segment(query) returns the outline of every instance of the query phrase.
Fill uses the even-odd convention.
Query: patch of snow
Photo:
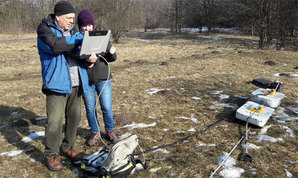
[[[3,152],[1,153],[0,156],[5,155],[7,155],[11,157],[21,154],[24,150],[13,150],[15,151]]]
[[[227,28],[215,27],[214,30],[217,30],[223,32],[230,32],[239,33],[240,32],[238,28],[237,27]]]
[[[139,163],[137,163],[136,166],[136,170],[143,170],[145,168]]]
[[[152,116],[148,116],[149,119],[156,119],[156,117]]]
[[[145,90],[148,94],[152,95],[161,91],[171,90],[169,89],[165,89],[155,88],[152,88]]]
[[[158,167],[156,168],[152,168],[148,171],[151,173],[154,173],[162,169],[162,167]]]
[[[170,154],[170,150],[169,152],[168,150],[159,148],[159,149],[153,151],[153,153],[157,152],[161,152],[165,154]],[[159,146],[154,146],[152,147],[153,149],[158,147]]]
[[[122,91],[122,94],[125,94],[126,92],[127,91]]]
[[[193,128],[191,128],[186,131],[190,132],[193,132],[197,131]]]
[[[289,162],[291,164],[298,164],[298,160],[293,161],[291,160],[286,160],[286,162]]]
[[[285,173],[287,177],[292,177],[293,175],[286,169],[284,169]]]
[[[286,74],[290,76],[291,77],[298,77],[298,73],[285,72],[281,73],[276,73],[272,75],[278,77],[282,75],[280,74]]]
[[[241,174],[244,173],[244,169],[237,167],[226,167],[228,168],[224,168],[221,172],[220,170],[220,175],[224,177],[225,178],[237,178],[241,177]]]
[[[203,142],[200,141],[196,143],[195,146],[198,147],[205,146],[210,147],[214,147],[217,145],[215,144],[207,144]]]
[[[261,130],[259,134],[265,134],[268,130],[268,129],[272,127],[274,125],[266,125],[268,126],[264,126]]]
[[[175,76],[170,76],[165,79],[173,79],[177,77]]]
[[[285,108],[281,107],[279,107],[275,110],[274,114],[273,119],[277,121],[278,122],[282,123],[291,121],[295,121],[298,120],[298,117],[292,117],[285,113]]]
[[[280,128],[285,129],[286,129],[286,131],[290,137],[295,137],[294,131],[291,129],[289,127],[280,125]]]
[[[145,42],[150,43],[151,41],[152,40],[141,39],[137,39],[143,42]]]
[[[194,97],[191,98],[194,100],[201,100],[201,98],[199,97],[194,96]]]
[[[128,137],[129,136],[133,134],[131,133],[127,132],[129,133],[125,133],[119,136],[118,135],[118,140],[123,140],[123,139]]]
[[[288,109],[296,114],[298,114],[298,107],[288,106],[287,109]]]
[[[143,128],[152,127],[156,126],[156,122],[154,122],[150,124],[141,123],[137,123],[133,122],[132,124],[128,124],[124,126],[123,127],[123,128],[130,127],[132,128],[130,129]]]
[[[26,143],[31,141],[39,137],[40,136],[45,136],[45,131],[39,131],[37,132],[33,132],[29,135],[21,139],[21,141]]]
[[[173,132],[173,134],[176,134],[185,133],[185,131],[177,131]]]
[[[217,160],[218,165],[222,164],[223,161],[223,169],[224,170],[220,171],[220,175],[226,178],[237,178],[241,176],[241,175],[244,171],[244,169],[238,167],[234,167],[235,164],[236,166],[236,160],[231,157],[227,157],[228,153],[224,152],[223,153],[223,154],[218,157]]]
[[[262,146],[258,146],[254,144],[250,143],[248,143],[248,148],[255,149],[260,149],[261,147]]]
[[[163,168],[168,169],[172,169],[172,166],[166,166]]]
[[[199,28],[181,28],[181,31],[184,32],[199,32],[200,31]],[[207,27],[202,27],[202,32],[207,32],[208,31]]]
[[[226,99],[230,98],[230,95],[224,94],[220,94],[219,96],[220,100]]]
[[[212,28],[212,29],[222,32],[227,32],[238,33],[240,32],[238,28],[236,27],[230,28],[214,27],[216,28]],[[200,28],[181,28],[181,31],[184,32],[200,32]],[[202,28],[201,26],[201,31],[203,32],[207,32],[208,30],[209,29],[205,26],[203,26]]]
[[[232,107],[232,109],[235,105],[236,107],[236,104],[230,103],[221,103],[213,102],[213,105],[208,107],[211,109],[217,109],[228,108]]]
[[[145,170],[144,169],[144,167],[139,163],[138,162],[135,166],[135,168],[131,171],[130,175],[131,173],[131,175],[135,173],[135,171]]]
[[[169,176],[172,177],[176,177],[177,175],[177,173],[173,172],[172,173],[171,172]]]
[[[223,94],[223,91],[213,91],[212,94],[215,95],[219,95],[218,98],[219,96],[220,100],[226,99],[230,97],[231,96],[227,94]]]
[[[18,114],[17,110],[16,112],[12,112],[11,115],[14,116]]]
[[[193,122],[199,124],[197,123],[201,123],[195,118],[194,119],[194,114],[191,114],[191,115],[190,119],[189,117],[179,116],[175,117],[175,118],[187,120],[191,120]]]
[[[223,152],[223,154],[218,157],[217,160],[218,165],[222,164],[223,160],[224,162],[222,166],[225,167],[231,167],[235,165],[236,165],[236,160],[231,157],[228,156],[227,158],[228,153],[227,152]]]
[[[152,161],[163,161],[173,156],[169,155],[165,155],[164,157],[156,158],[152,159]]]
[[[185,88],[180,88],[181,91],[186,91]]]
[[[169,130],[168,128],[163,128],[162,130],[165,132]]]
[[[217,95],[221,94],[222,93],[224,92],[222,91],[216,90],[218,91],[213,91],[212,94]]]
[[[267,135],[263,135],[262,134],[255,136],[255,137],[259,142],[265,140],[263,141],[267,141],[273,143],[280,141],[283,141],[283,138],[275,138]]]

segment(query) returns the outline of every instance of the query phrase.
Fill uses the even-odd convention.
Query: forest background
[[[170,28],[172,32],[180,33],[183,27],[197,28],[202,29],[203,26],[207,27],[209,32],[216,27],[234,27],[247,34],[259,37],[259,48],[268,48],[273,47],[277,49],[286,48],[297,48],[298,8],[298,0],[86,0],[82,1],[78,0],[69,0],[78,12],[82,9],[88,9],[94,14],[96,23],[99,29],[111,29],[113,38],[116,43],[119,42],[122,33],[134,28],[144,28],[144,31],[156,28]],[[0,31],[3,33],[28,32],[35,32],[38,24],[48,14],[53,12],[53,8],[57,0],[1,0],[0,9]]]

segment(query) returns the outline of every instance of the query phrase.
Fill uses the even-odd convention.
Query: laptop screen
[[[109,30],[97,30],[95,31],[85,31],[81,49],[80,54],[80,58],[83,59],[87,58],[94,52],[95,54],[99,54],[103,52],[106,52],[108,43],[110,38],[110,35],[111,31]]]

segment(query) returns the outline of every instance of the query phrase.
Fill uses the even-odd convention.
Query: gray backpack
[[[124,166],[126,166],[131,158],[133,152],[138,145],[138,137],[134,134],[125,138],[114,145],[109,152],[107,157],[103,162],[102,166],[106,171],[113,172],[117,170],[118,170]]]

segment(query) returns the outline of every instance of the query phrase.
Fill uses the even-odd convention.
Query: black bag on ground
[[[283,82],[279,81],[272,81],[262,78],[255,78],[257,79],[253,79],[252,84],[256,84],[254,85],[264,88],[266,88],[275,89],[275,87],[277,92],[283,85]]]

